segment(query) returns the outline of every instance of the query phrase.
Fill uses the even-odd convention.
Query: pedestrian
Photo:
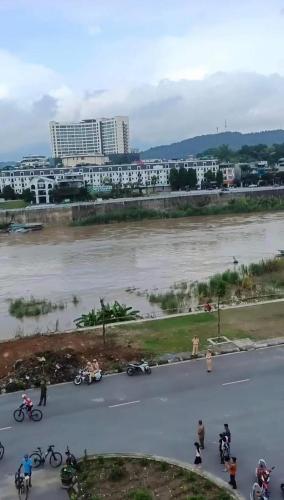
[[[46,380],[44,378],[41,380],[40,387],[40,400],[38,406],[41,406],[43,403],[43,406],[46,406],[47,393],[47,389]]]
[[[196,356],[198,355],[199,347],[199,337],[195,335],[192,340],[192,356]]]
[[[205,430],[205,429],[204,425],[201,419],[200,421],[199,419],[198,424],[197,432],[200,445],[200,448],[203,449],[204,449]]]
[[[194,443],[195,449],[195,457],[194,464],[198,466],[200,466],[202,464],[202,460],[200,452],[200,446],[198,442],[196,442]]]
[[[222,459],[221,463],[226,465],[225,466],[224,472],[226,472],[230,461],[230,447],[228,442],[228,438],[223,432],[222,439],[221,447],[222,453]]]
[[[223,453],[222,447],[223,439],[223,433],[220,433],[219,436],[219,447],[220,463],[223,464],[224,464]]]
[[[229,445],[230,445],[231,441],[231,434],[228,424],[224,424],[224,430],[225,428],[224,434],[227,436]]]
[[[230,461],[228,465],[228,470],[230,477],[230,479],[229,483],[232,487],[233,489],[237,489],[236,479],[237,467],[237,461],[236,457],[231,457]]]
[[[212,370],[212,354],[210,350],[208,349],[206,355],[206,359],[207,371],[209,374]]]

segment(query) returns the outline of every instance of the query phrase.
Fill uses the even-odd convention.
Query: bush
[[[111,468],[108,479],[111,481],[119,481],[126,477],[126,469],[122,466],[121,466],[114,464]]]
[[[150,491],[145,489],[136,489],[138,490],[134,490],[128,494],[128,496],[129,500],[153,500],[154,497]]]
[[[10,382],[5,386],[6,393],[16,392],[17,391],[24,390],[26,389],[26,385],[25,383],[21,381],[15,381],[17,380]]]

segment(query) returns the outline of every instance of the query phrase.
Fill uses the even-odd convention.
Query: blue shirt
[[[24,458],[21,463],[23,467],[23,470],[24,474],[31,474],[32,470],[32,461],[29,457],[27,460]]]

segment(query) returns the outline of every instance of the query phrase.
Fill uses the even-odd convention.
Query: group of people
[[[198,356],[199,350],[199,346],[200,342],[199,337],[195,335],[192,340],[192,356]],[[207,372],[210,373],[212,372],[212,353],[210,349],[208,349],[206,355],[206,360]]]
[[[237,489],[236,479],[237,467],[237,460],[235,456],[231,456],[231,433],[228,424],[224,424],[224,431],[219,434],[219,450],[220,460],[221,464],[225,466],[225,471],[229,473],[230,478],[229,483],[233,489]],[[205,450],[205,427],[202,420],[199,420],[197,430],[198,441],[194,442],[195,450],[195,457],[194,464],[198,466],[202,465],[202,459],[201,450]]]
[[[100,367],[98,362],[97,359],[93,359],[93,361],[92,362],[88,361],[86,366],[85,369],[89,376],[89,383],[92,383],[93,379],[96,377],[96,373],[97,373],[100,371]]]

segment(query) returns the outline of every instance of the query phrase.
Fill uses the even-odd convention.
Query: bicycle
[[[44,454],[40,446],[39,448],[30,455],[30,459],[32,460],[33,466],[35,469],[45,464],[47,458],[50,453],[49,462],[51,467],[55,468],[59,467],[62,463],[62,454],[59,452],[53,450],[54,446],[55,445],[49,445],[47,450]]]
[[[73,466],[71,467],[76,468],[78,464],[77,465],[77,460],[75,456],[71,453],[69,448],[67,444],[66,452],[65,450],[66,460],[66,465],[69,466]]]
[[[39,421],[41,420],[43,416],[42,412],[38,409],[34,409],[30,410],[26,408],[27,407],[21,405],[20,407],[15,410],[13,414],[14,418],[17,422],[23,422],[26,413],[31,420],[35,421]]]
[[[4,455],[5,449],[2,443],[0,441],[0,459],[1,461]]]
[[[23,498],[22,497],[22,496],[27,500],[29,495],[30,483],[30,479],[29,475],[21,475],[20,471],[18,471],[15,475],[15,485],[18,492],[19,499]]]

